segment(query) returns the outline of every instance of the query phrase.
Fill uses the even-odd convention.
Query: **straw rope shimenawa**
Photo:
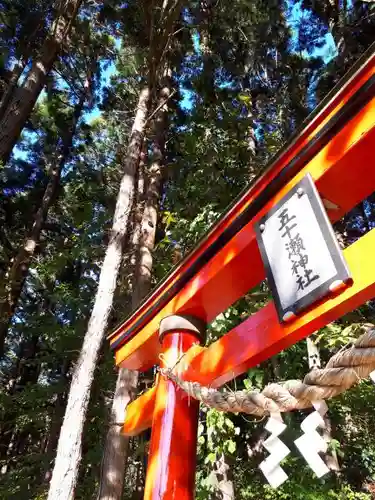
[[[252,414],[258,416],[263,416],[275,412],[287,412],[298,409],[303,409],[312,406],[315,401],[329,399],[342,393],[368,376],[375,368],[375,326],[367,324],[360,328],[362,335],[356,340],[352,346],[341,350],[330,359],[325,368],[321,369],[315,368],[306,375],[303,381],[297,380],[291,380],[277,384],[273,383],[267,386],[260,392],[253,390],[225,391],[201,386],[198,382],[185,381],[178,377],[174,371],[175,367],[160,369],[160,373],[173,381],[190,396],[200,401],[207,406],[225,412]]]

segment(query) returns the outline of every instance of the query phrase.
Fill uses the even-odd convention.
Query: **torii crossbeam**
[[[291,322],[281,323],[272,301],[221,338],[206,348],[197,344],[204,339],[205,326],[265,278],[265,269],[258,246],[254,225],[278,203],[307,173],[311,175],[332,223],[337,221],[360,202],[373,193],[375,186],[375,55],[373,47],[327,97],[309,118],[302,129],[277,156],[268,168],[234,203],[195,248],[144,301],[136,311],[108,337],[119,367],[143,371],[160,364],[171,367],[185,353],[183,367],[179,365],[179,377],[217,387],[300,340],[375,296],[375,229],[369,232],[343,251],[351,275],[352,284],[335,293],[330,294],[302,312]],[[198,414],[198,403],[191,401],[168,380],[158,376],[155,385],[128,406],[123,430],[126,435],[135,435],[148,428],[152,430],[144,499],[188,500],[193,498]]]

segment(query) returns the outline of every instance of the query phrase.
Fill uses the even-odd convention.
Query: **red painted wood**
[[[300,171],[298,175],[281,190],[275,198],[220,251],[203,268],[184,288],[177,296],[173,299],[132,339],[116,351],[116,363],[126,368],[144,370],[156,363],[160,347],[157,338],[158,327],[162,318],[172,313],[189,314],[202,318],[208,323],[235,301],[254,287],[265,277],[265,273],[254,234],[253,224],[296,183],[309,171],[316,182],[321,196],[336,204],[340,209],[327,211],[331,221],[337,220],[360,201],[375,190],[375,159],[373,153],[373,145],[375,141],[375,98],[366,106]]]
[[[192,347],[183,359],[184,368],[180,374],[184,379],[195,381],[208,386],[217,387],[227,382],[248,369],[257,365],[262,361],[290,346],[322,327],[354,309],[375,296],[375,267],[373,263],[375,248],[375,228],[344,251],[344,255],[352,274],[354,284],[339,294],[330,296],[314,307],[300,315],[298,319],[289,324],[283,325],[279,323],[273,301],[267,305],[207,348]],[[136,434],[142,431],[145,425],[152,425],[143,408],[143,400],[137,399],[128,406],[131,410],[126,418],[125,426],[132,429],[132,433]],[[155,399],[150,390],[147,399],[149,409]],[[145,416],[145,421],[133,418],[139,413]]]
[[[274,164],[249,189],[227,212],[217,223],[198,247],[194,249],[174,271],[165,279],[142,305],[138,308],[136,312],[116,329],[110,336],[110,342],[114,341],[140,318],[144,311],[152,307],[161,295],[171,288],[176,281],[218,236],[259,194],[264,188],[306,145],[344,105],[371,77],[375,72],[375,54],[372,54],[364,64],[351,78],[346,81],[335,95],[331,97],[319,113],[310,121],[306,125],[299,135],[282,151]],[[147,353],[143,352],[140,360],[135,356],[134,363],[129,361],[133,366],[151,363],[153,360],[147,361]],[[149,340],[153,347],[157,346],[157,342],[155,338]],[[139,330],[145,326],[141,325]]]
[[[152,424],[152,431],[144,500],[193,500],[194,494],[198,415],[199,403],[190,399],[170,381],[160,376],[157,382],[155,403]],[[166,334],[162,343],[163,355],[161,366],[173,366],[190,347],[197,341],[197,337],[190,333],[182,332],[175,332]]]
[[[125,418],[125,422],[123,428],[123,433],[128,436],[132,436],[137,435],[141,432],[151,427],[156,395],[156,386],[153,386],[152,388],[142,394],[134,401],[126,407]]]
[[[375,297],[375,267],[373,262],[375,251],[375,228],[345,250],[344,254],[353,278],[353,285],[341,292],[327,297],[299,316],[296,320],[286,324],[280,324],[272,301],[264,307],[207,348],[193,357],[186,355],[184,363],[187,368],[182,375],[184,379],[197,381],[205,385],[219,386],[234,378],[248,369],[255,366],[333,321]]]

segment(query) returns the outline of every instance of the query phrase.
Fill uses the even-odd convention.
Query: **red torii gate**
[[[334,223],[373,192],[375,187],[375,56],[373,46],[312,114],[302,129],[278,155],[266,171],[242,194],[195,248],[144,301],[136,311],[108,337],[119,367],[144,371],[155,365],[173,366],[184,352],[184,368],[178,369],[181,378],[217,387],[300,340],[375,296],[375,229],[371,231],[343,251],[352,278],[352,284],[339,292],[329,295],[301,313],[292,322],[280,323],[272,301],[208,347],[199,346],[198,341],[203,340],[205,325],[264,279],[265,271],[253,226],[309,172],[326,207],[329,220]],[[193,499],[198,411],[198,403],[190,401],[171,381],[158,376],[155,385],[128,406],[123,430],[126,435],[136,435],[151,426],[152,432],[144,499]]]

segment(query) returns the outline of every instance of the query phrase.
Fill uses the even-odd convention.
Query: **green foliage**
[[[62,174],[10,328],[6,354],[0,362],[0,465],[3,469],[0,498],[45,499],[73,366],[77,358],[93,302],[124,162],[124,152],[139,92],[154,61],[150,51],[157,45],[147,28],[153,23],[161,37],[162,8],[150,9],[146,2],[107,0],[103,2],[84,2],[71,37],[67,40],[9,163],[0,167],[0,297],[7,285],[9,267],[33,223],[49,178],[50,166],[56,164],[89,73],[93,71],[91,95],[84,105]],[[193,248],[237,196],[260,172],[303,122],[309,112],[373,40],[375,5],[363,2],[333,4],[327,1],[279,2],[236,0],[229,2],[187,2],[171,44],[164,45],[175,91],[169,102],[169,124],[166,143],[163,194],[160,205],[153,282],[159,281]],[[338,454],[341,472],[318,481],[296,452],[283,463],[290,480],[274,492],[257,469],[266,454],[261,445],[265,438],[264,421],[239,415],[229,415],[201,408],[198,442],[197,500],[219,499],[218,464],[223,459],[228,466],[238,500],[370,500],[375,480],[375,390],[367,381],[329,403],[332,434],[330,448]],[[0,100],[16,68],[27,67],[40,48],[55,16],[55,2],[4,0],[0,2]],[[76,498],[96,498],[104,440],[116,373],[106,343],[96,373],[83,440],[83,456]],[[303,341],[240,376],[226,388],[260,389],[272,381],[300,378],[308,371],[306,347]],[[358,324],[375,320],[375,307],[372,301],[316,333],[313,338],[324,361],[356,337]],[[207,342],[215,341],[271,300],[267,284],[261,283],[210,323]],[[347,245],[375,226],[375,196],[348,214],[337,229]],[[135,489],[143,484],[146,439],[131,441],[124,498],[135,498]],[[113,325],[130,312],[130,246],[126,246],[111,321]],[[285,415],[288,426],[284,439],[292,449],[304,412]],[[327,38],[333,39],[335,58],[318,56]],[[154,95],[161,85],[162,67],[153,68]],[[183,106],[183,92],[188,92],[191,104]],[[291,17],[290,9],[303,10]]]
[[[257,500],[260,498],[267,500],[293,500],[297,499],[316,500],[323,500],[327,499],[334,500],[370,500],[371,496],[368,494],[354,491],[350,486],[343,486],[335,491],[324,485],[317,485],[315,481],[311,480],[306,484],[301,484],[300,482],[290,481],[287,486],[282,487],[276,491],[268,486],[264,486],[256,483],[244,488],[241,493],[241,499],[246,500]]]

